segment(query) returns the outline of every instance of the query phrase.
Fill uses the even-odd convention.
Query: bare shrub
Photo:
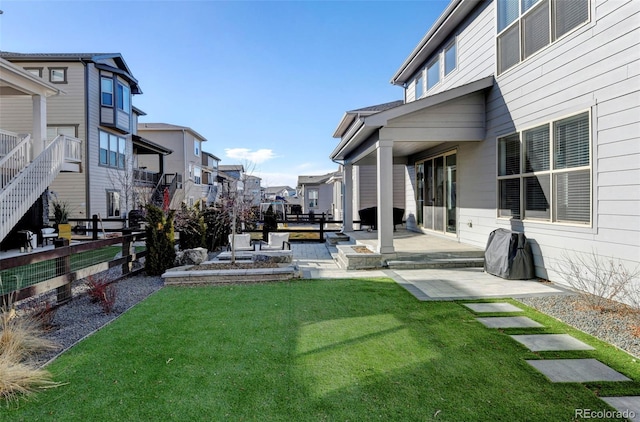
[[[115,304],[117,296],[117,291],[109,279],[106,275],[93,275],[88,277],[85,283],[88,287],[87,294],[89,295],[91,303],[99,303],[102,307],[103,311],[107,314],[111,313]]]
[[[584,304],[589,308],[602,312],[620,307],[618,302],[626,302],[624,299],[627,295],[633,279],[637,277],[638,271],[629,271],[618,258],[599,256],[594,250],[589,254],[576,253],[572,256],[567,253],[563,254],[562,261],[558,266],[558,271],[564,275],[566,281],[580,296]]]

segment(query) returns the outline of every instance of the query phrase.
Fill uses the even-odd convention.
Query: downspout
[[[84,109],[85,115],[85,184],[85,218],[91,218],[90,185],[90,178],[89,147],[89,95],[89,79],[87,61],[81,58],[78,60],[84,65],[85,101],[85,105]]]

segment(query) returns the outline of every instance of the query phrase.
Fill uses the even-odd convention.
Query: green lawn
[[[540,358],[497,330],[489,330],[474,320],[474,314],[456,302],[420,302],[389,279],[321,280],[218,287],[164,288],[94,335],[64,354],[49,367],[57,381],[69,384],[42,393],[15,409],[0,408],[0,420],[25,421],[73,420],[128,421],[198,420],[269,421],[415,421],[436,420],[459,421],[571,421],[576,408],[610,409],[595,396],[597,391],[610,389],[622,394],[640,394],[640,383],[590,385],[576,384],[553,384],[529,366],[524,360]],[[640,373],[630,356],[580,333],[580,338],[598,348],[595,352],[581,352],[581,357],[597,357],[637,381]],[[527,314],[559,331],[576,333],[568,328],[529,309]]]

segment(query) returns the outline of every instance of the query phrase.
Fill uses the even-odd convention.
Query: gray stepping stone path
[[[624,396],[620,397],[601,397],[601,399],[616,409],[620,412],[622,412],[624,416],[633,421],[640,420],[640,396]]]
[[[532,351],[557,351],[580,350],[594,350],[594,348],[575,338],[567,334],[539,334],[537,335],[511,335],[512,338],[525,346]]]
[[[605,381],[632,381],[630,379],[595,359],[557,359],[555,360],[527,360],[525,361],[535,368],[548,378],[552,382],[582,382]]]
[[[474,311],[479,313],[500,312],[522,312],[522,309],[512,304],[500,302],[501,303],[472,303],[464,304],[464,306]]]
[[[527,317],[521,316],[516,316],[512,317],[489,317],[475,318],[484,325],[489,328],[533,328],[542,327],[544,326],[535,321]]]

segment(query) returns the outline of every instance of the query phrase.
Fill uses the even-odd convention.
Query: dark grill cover
[[[517,279],[522,280],[535,278],[535,270],[530,246],[524,233],[513,232],[505,229],[497,229],[490,233],[485,252],[485,261],[484,268],[486,272],[507,279]]]

